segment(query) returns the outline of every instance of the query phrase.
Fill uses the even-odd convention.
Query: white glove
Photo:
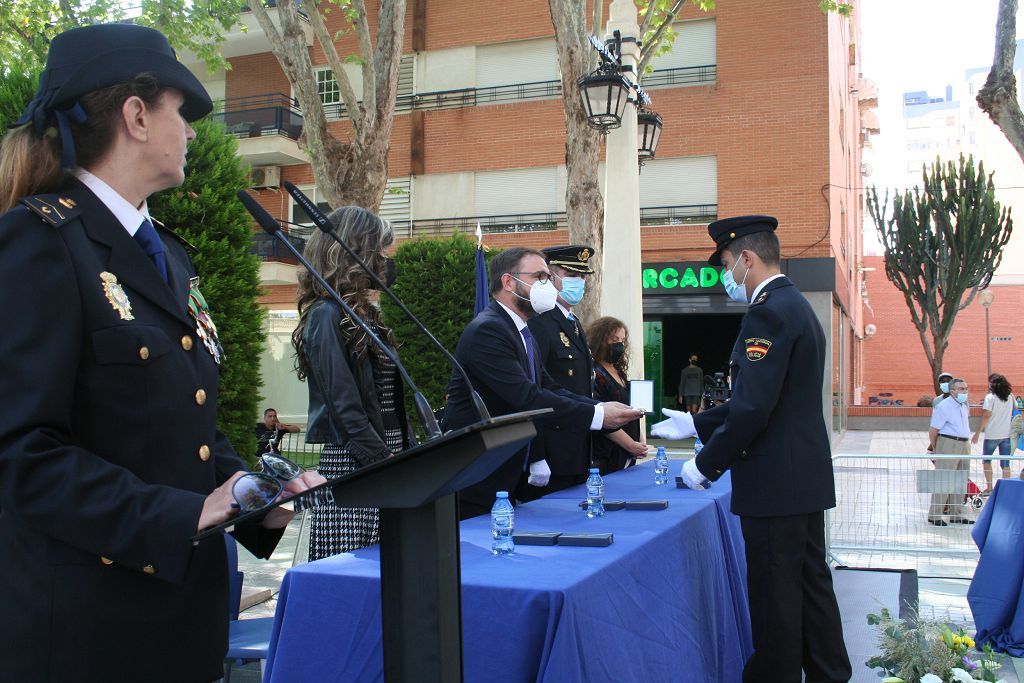
[[[684,483],[688,488],[698,490],[705,490],[709,481],[699,470],[696,465],[694,458],[684,462],[681,473],[681,477]]]
[[[528,484],[537,487],[545,487],[550,481],[551,471],[545,459],[530,464],[529,471]]]
[[[661,412],[669,418],[655,424],[651,428],[652,435],[656,437],[671,440],[679,440],[698,436],[690,412],[672,410],[664,407]]]

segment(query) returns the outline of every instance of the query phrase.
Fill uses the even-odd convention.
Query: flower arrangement
[[[991,683],[1006,683],[1004,679],[999,679],[995,672],[1002,666],[995,660],[991,646],[986,645],[980,653],[975,648],[975,642],[960,629],[955,632],[942,622],[913,619],[902,620],[894,619],[889,611],[883,608],[879,614],[868,614],[868,623],[879,628],[881,654],[871,658],[865,664],[872,669],[882,668],[884,677],[881,683],[975,683],[982,680]]]

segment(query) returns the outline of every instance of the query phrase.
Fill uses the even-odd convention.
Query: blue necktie
[[[520,330],[525,343],[530,370],[529,375],[532,382],[536,384],[537,378],[535,360],[535,356],[533,336],[528,327],[524,327]],[[523,469],[525,472],[529,467],[531,448],[531,444],[527,444],[524,460]]]
[[[134,238],[159,271],[164,281],[168,282],[166,259],[164,252],[162,243],[154,227],[148,219],[144,219],[141,225],[134,235]]]

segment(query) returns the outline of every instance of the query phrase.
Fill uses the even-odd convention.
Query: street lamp
[[[590,126],[599,130],[603,133],[619,127],[629,98],[630,84],[614,67],[609,68],[605,63],[598,70],[577,80]]]
[[[988,375],[992,375],[991,356],[990,313],[989,312],[990,307],[994,300],[994,293],[989,289],[980,291],[979,298],[985,310],[986,347]]]
[[[640,165],[655,158],[656,151],[662,130],[662,117],[655,112],[641,108],[637,113],[638,135],[638,158]]]

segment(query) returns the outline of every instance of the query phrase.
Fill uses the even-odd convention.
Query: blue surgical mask
[[[940,391],[944,394],[948,394],[949,392],[949,382],[943,382],[939,384]]]
[[[967,404],[968,400],[968,394],[966,393],[962,393],[955,396],[956,400],[960,403],[963,404]]]
[[[575,306],[581,302],[585,294],[585,279],[580,277],[569,276],[560,278],[562,287],[560,294],[561,298],[570,306]]]
[[[739,263],[738,258],[732,269],[722,274],[721,280],[727,296],[732,300],[741,303],[749,303],[748,301],[744,284],[746,278],[749,273],[749,269],[745,272],[743,280],[737,284],[733,275],[733,271]]]

